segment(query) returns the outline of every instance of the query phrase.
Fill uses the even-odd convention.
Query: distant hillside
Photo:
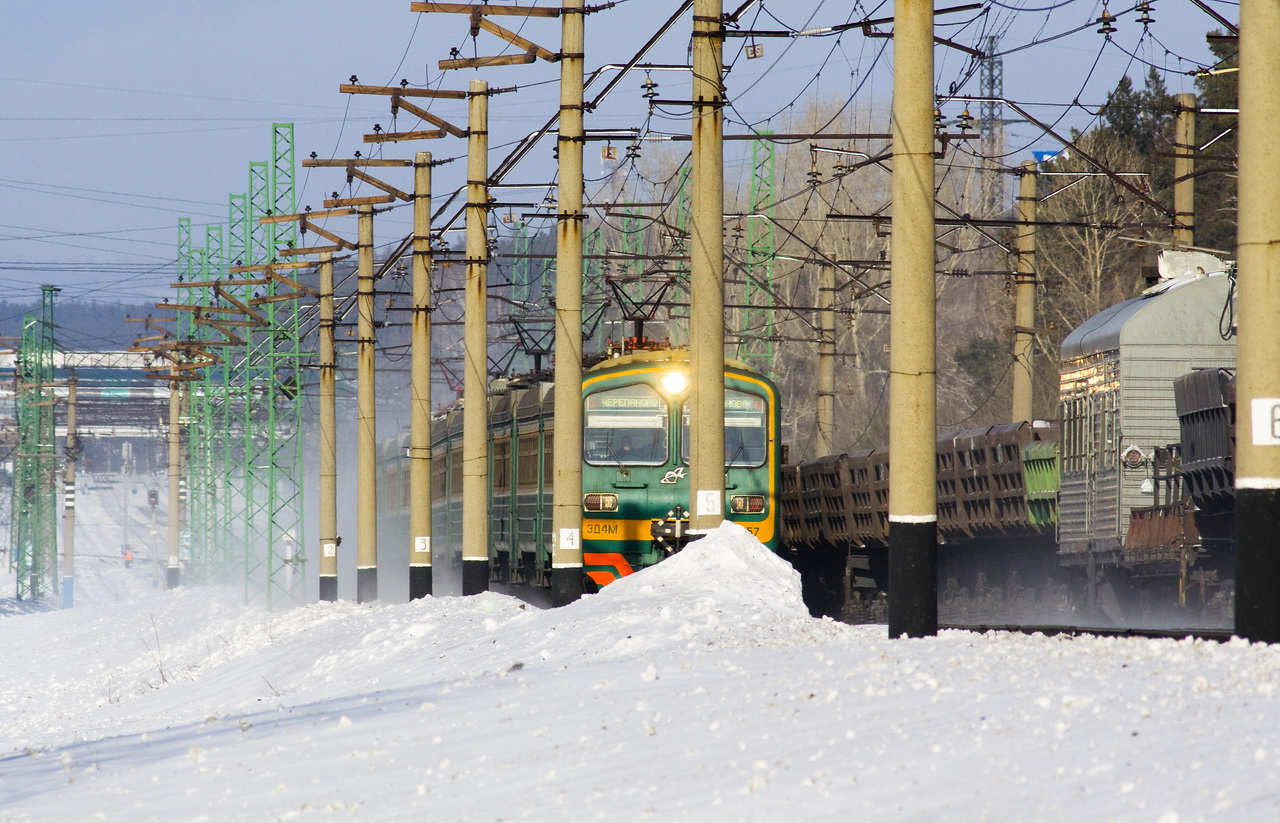
[[[142,324],[124,321],[126,316],[138,318],[163,314],[151,304],[127,304],[70,299],[57,302],[54,310],[55,342],[59,348],[71,350],[122,350],[132,345],[135,337],[146,333]],[[39,316],[41,308],[38,300],[28,303],[0,300],[0,337],[21,338],[23,319],[27,316]]]

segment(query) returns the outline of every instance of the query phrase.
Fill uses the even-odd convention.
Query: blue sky
[[[555,109],[558,66],[547,64],[441,74],[435,66],[454,46],[472,54],[465,16],[411,13],[408,0],[363,3],[224,0],[213,5],[136,0],[87,4],[22,4],[6,11],[6,43],[0,51],[0,86],[5,104],[0,130],[0,295],[12,300],[36,296],[41,282],[62,285],[66,295],[125,300],[163,298],[174,278],[178,217],[190,217],[194,226],[225,221],[227,196],[246,190],[249,161],[268,160],[272,122],[295,122],[298,156],[349,157],[355,150],[371,151],[360,139],[374,123],[391,124],[386,99],[338,94],[338,85],[354,74],[371,85],[408,81],[463,89],[471,76],[483,76],[493,86],[523,86],[519,92],[492,99],[491,168],[506,154],[508,145],[541,125]],[[1038,103],[1098,105],[1124,72],[1141,79],[1150,63],[1162,68],[1171,91],[1194,91],[1188,71],[1210,58],[1202,35],[1216,23],[1185,0],[1157,0],[1146,37],[1130,4],[1112,6],[1119,30],[1109,45],[1095,30],[1100,3],[1031,1],[939,16],[939,34],[970,45],[1000,32],[1003,50],[1083,27],[1074,34],[1010,53],[1003,60],[1006,97]],[[852,31],[841,36],[758,40],[766,49],[763,59],[744,60],[741,39],[727,45],[730,132],[755,127],[785,129],[788,112],[808,94],[845,99],[856,90],[858,108],[887,110],[892,80],[891,43]],[[587,70],[628,58],[678,6],[674,0],[629,0],[587,19]],[[750,9],[743,27],[800,30],[892,15],[892,4],[853,4],[831,0],[774,1]],[[661,109],[648,119],[639,86],[644,76],[635,73],[587,120],[587,128],[645,127],[661,132],[687,131],[681,110]],[[318,206],[327,193],[343,186],[341,171],[299,169],[300,205]],[[962,91],[979,92],[976,77],[963,82],[968,57],[942,46],[936,53],[939,88],[958,80]],[[554,51],[559,43],[559,21],[513,18],[496,20]],[[648,57],[654,63],[684,63],[689,40],[688,14]],[[547,141],[507,181],[545,184],[555,174]],[[411,157],[415,150],[430,150],[438,157],[463,154],[463,142],[449,139],[387,146],[384,157]],[[1036,115],[1068,127],[1089,125],[1088,111],[1046,104]],[[1056,148],[1053,142],[1020,125],[1010,127],[1009,144],[1029,157],[1029,148]],[[408,217],[393,214],[379,225],[378,243],[391,243],[408,232]],[[663,97],[688,98],[687,74],[657,73]],[[436,171],[436,192],[462,185],[465,164],[454,163]],[[433,110],[463,125],[464,104],[442,100]],[[477,53],[497,54],[505,44],[482,32]],[[1212,6],[1227,19],[1238,19],[1238,5],[1219,1]],[[593,149],[588,151],[587,175],[601,172]]]

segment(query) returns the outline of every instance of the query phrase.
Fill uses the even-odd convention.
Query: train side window
[[[725,395],[725,467],[758,467],[765,464],[768,454],[768,426],[767,403],[764,397],[726,388]],[[682,408],[681,451],[682,460],[688,464],[690,457],[690,406],[686,402]]]
[[[634,384],[595,392],[584,398],[584,459],[592,465],[660,465],[668,461],[668,402],[653,388],[645,384]]]

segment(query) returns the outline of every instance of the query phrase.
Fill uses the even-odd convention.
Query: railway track
[[[1011,632],[1025,634],[1039,633],[1049,636],[1066,635],[1075,636],[1126,637],[1184,639],[1188,637],[1217,642],[1226,642],[1234,636],[1230,629],[1193,628],[1158,629],[1154,628],[1112,628],[1059,625],[1019,625],[939,623],[938,629],[959,629],[984,633],[993,632]]]

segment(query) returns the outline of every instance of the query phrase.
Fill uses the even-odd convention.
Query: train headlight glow
[[[618,509],[618,495],[613,493],[589,493],[584,496],[583,507],[585,511],[592,512],[616,512]]]
[[[661,377],[661,383],[663,388],[671,395],[678,395],[684,391],[688,386],[688,378],[683,372],[668,372]]]
[[[763,512],[765,507],[765,499],[763,495],[732,495],[730,498],[730,512],[736,514],[758,514]]]

